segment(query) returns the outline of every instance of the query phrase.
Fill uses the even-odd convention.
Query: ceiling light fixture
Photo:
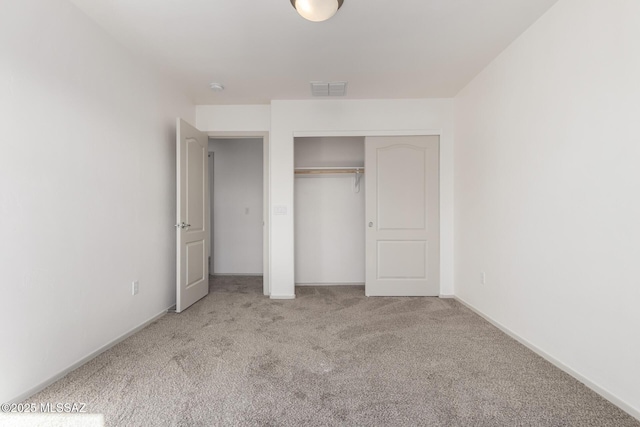
[[[344,0],[290,0],[293,6],[302,17],[310,21],[317,22],[325,21],[332,17],[343,4]]]

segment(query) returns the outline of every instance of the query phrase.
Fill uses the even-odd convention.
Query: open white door
[[[177,220],[176,224],[177,234],[177,289],[176,312],[180,312],[208,294],[209,278],[209,268],[208,264],[210,223],[208,217],[209,196],[208,183],[208,137],[181,119],[177,119]]]
[[[365,141],[366,233],[366,275],[365,292],[367,296],[439,296],[439,136],[401,136],[396,137],[367,137]]]

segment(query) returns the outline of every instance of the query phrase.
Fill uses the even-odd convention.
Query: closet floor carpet
[[[85,402],[89,412],[105,414],[106,426],[570,426],[640,426],[639,422],[483,320],[456,301],[433,298],[365,298],[363,287],[297,287],[297,299],[288,301],[271,300],[262,295],[262,280],[257,277],[212,277],[210,294],[182,314],[167,314],[138,333],[110,349],[36,395],[26,402]]]

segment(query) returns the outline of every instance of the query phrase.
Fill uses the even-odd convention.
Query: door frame
[[[443,169],[442,145],[443,129],[417,129],[415,130],[379,130],[359,131],[355,130],[347,131],[293,131],[293,140],[297,137],[364,137],[387,136],[438,136],[440,143],[440,149],[438,153],[439,175],[439,209],[440,218],[443,218],[443,190],[442,188],[443,182],[441,178]],[[440,297],[445,297],[442,293],[442,280],[443,262],[446,258],[443,253],[442,234],[442,221],[440,221],[439,240],[439,264],[440,264],[438,281]]]
[[[214,176],[215,154],[214,152],[208,151],[208,163],[209,167],[208,169],[209,193],[210,201],[208,205],[209,213],[210,239],[210,246],[208,263],[209,265],[209,274],[211,275],[213,272],[213,249],[214,229],[213,225],[214,221],[213,211],[211,211],[211,207],[214,199]]]
[[[262,139],[263,149],[263,264],[263,294],[267,296],[271,296],[271,283],[270,274],[271,270],[270,243],[270,235],[271,231],[270,226],[270,211],[269,207],[270,193],[270,177],[269,158],[270,154],[269,147],[269,132],[249,131],[245,132],[241,131],[234,131],[230,132],[220,131],[215,131],[211,132],[205,132],[209,139],[238,139],[249,138]]]

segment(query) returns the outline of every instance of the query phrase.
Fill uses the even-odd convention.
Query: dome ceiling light
[[[325,21],[332,17],[343,4],[344,0],[290,0],[293,6],[302,17],[310,21],[317,22]]]

